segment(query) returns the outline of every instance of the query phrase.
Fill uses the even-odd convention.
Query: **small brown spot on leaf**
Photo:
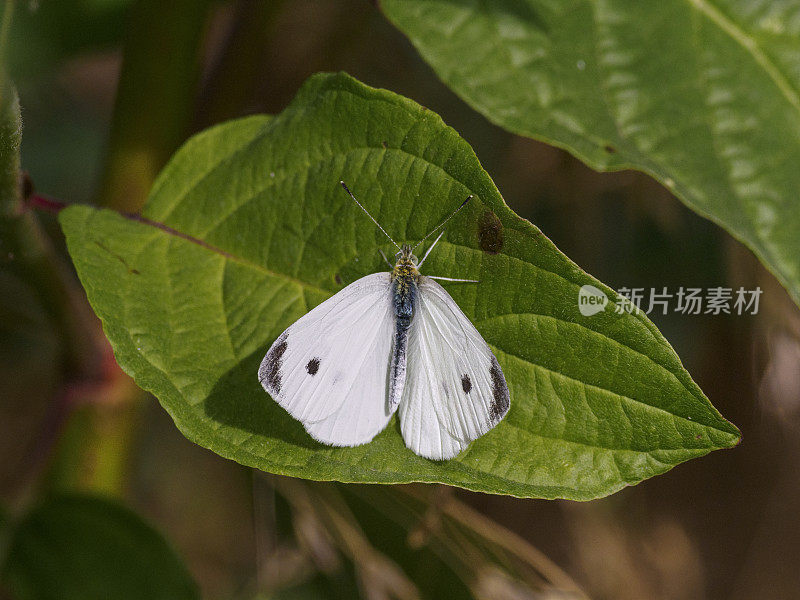
[[[342,279],[338,272],[334,275],[334,279],[337,285],[342,285]]]
[[[610,145],[605,145],[604,148],[605,152],[610,153],[608,154],[613,154],[617,152],[616,148]]]
[[[490,254],[496,254],[500,252],[504,244],[503,226],[499,218],[491,210],[487,210],[478,221],[478,231],[480,246],[482,250]]]
[[[388,143],[386,141],[382,141],[381,143],[383,148],[386,149],[388,148]]]

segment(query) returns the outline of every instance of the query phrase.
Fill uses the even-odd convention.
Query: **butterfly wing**
[[[448,293],[438,283],[421,275],[418,286],[418,300],[408,339],[407,378],[399,411],[402,435],[407,446],[421,456],[437,460],[451,459],[458,454],[473,440],[488,432],[504,417],[510,407],[510,396],[502,370],[486,342]]]
[[[266,391],[295,418],[301,421],[311,436],[324,443],[337,446],[354,446],[368,442],[387,425],[392,413],[387,400],[387,382],[394,323],[390,273],[376,273],[359,279],[310,311],[282,333],[267,352],[259,368],[259,379]]]

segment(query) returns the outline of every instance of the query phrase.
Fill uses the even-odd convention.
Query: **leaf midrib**
[[[152,227],[161,232],[181,238],[219,255],[224,259],[240,263],[277,279],[282,279],[303,289],[310,289],[325,294],[332,294],[329,290],[317,287],[290,276],[273,271],[259,264],[232,254],[174,229],[149,219],[138,218],[133,220]],[[518,355],[493,345],[494,349],[534,367],[539,368],[584,386],[606,392],[629,401],[686,421],[693,424],[711,428],[727,435],[732,433],[717,426],[699,422],[612,390],[580,380],[566,374],[529,361]],[[574,322],[565,320],[554,316],[534,313],[514,313],[514,316],[530,315],[545,318],[550,318],[557,321],[582,327],[593,334],[597,335],[650,360],[656,367],[666,372],[688,392],[697,397],[673,372],[658,363],[651,357],[613,338]],[[611,451],[628,451],[650,453],[642,450],[611,448],[569,440],[563,440],[568,442]],[[475,323],[484,323],[497,318],[502,318],[509,315],[494,315]],[[148,363],[166,376],[165,372],[146,359]],[[524,260],[526,265],[536,266]],[[469,247],[450,243],[465,248]],[[664,451],[670,449],[655,449]],[[183,392],[177,391],[182,396]]]
[[[287,275],[273,271],[263,266],[220,249],[207,243],[150,219],[138,218],[132,218],[121,213],[116,213],[123,217],[151,227],[169,235],[173,235],[219,255],[226,260],[231,260],[252,268],[277,279],[283,279],[296,285],[302,289],[309,289],[326,294],[333,292],[312,285]],[[597,389],[665,413],[675,418],[683,419],[690,423],[714,429],[728,435],[732,434],[716,426],[695,421],[614,391],[579,380],[565,374],[531,362],[515,354],[504,350],[494,345],[494,349],[534,367],[542,369],[585,386]],[[633,452],[649,454],[653,451],[668,451],[681,449],[655,449],[646,451],[631,449],[611,448],[604,446],[571,440],[561,440],[566,442],[614,452]],[[667,372],[681,384],[686,390],[690,392],[672,372],[656,362],[648,355],[643,353],[599,332],[586,328],[590,332],[612,341],[627,349],[652,361],[659,368]],[[519,313],[520,315],[529,314],[539,317],[545,317],[569,324],[581,324],[548,315],[541,315],[534,313]],[[143,356],[146,362],[168,379],[167,373],[153,364],[150,360]],[[496,315],[478,322],[482,323],[492,319],[504,317],[509,315]],[[522,430],[526,433],[549,439],[554,439],[540,434]],[[183,393],[177,388],[173,388],[180,396],[185,397]],[[511,423],[510,425],[520,429]],[[464,248],[469,247],[457,245]]]
[[[282,279],[297,286],[302,290],[310,290],[329,296],[336,292],[315,286],[289,275],[274,271],[262,265],[219,248],[174,228],[148,218],[117,213],[124,218],[152,227],[158,231],[165,233],[195,244],[200,247],[217,254],[226,260],[230,260],[254,269],[277,279]],[[516,358],[535,367],[543,369],[581,384],[598,389],[653,409],[659,410],[676,418],[683,419],[691,423],[703,425],[730,435],[731,433],[712,425],[704,424],[670,412],[665,409],[648,404],[612,390],[581,381],[563,373],[549,369],[545,366],[530,362],[518,355],[498,348],[503,353]],[[660,364],[652,357],[618,340],[573,321],[569,321],[552,315],[542,315],[535,313],[514,313],[514,316],[528,314],[533,316],[550,318],[556,321],[579,326],[594,334],[611,341],[628,350],[649,360],[657,367],[668,373],[688,392],[697,397],[672,371]],[[526,265],[557,276],[571,284],[578,285],[560,274],[550,271],[532,263],[517,258]],[[507,316],[507,315],[492,315],[494,316],[476,322],[476,324]],[[467,246],[447,242],[451,245],[456,246],[469,250],[475,250]],[[509,258],[516,258],[506,255]]]
[[[696,420],[671,412],[664,408],[656,406],[607,388],[581,380],[561,372],[539,364],[529,361],[512,352],[507,351],[495,344],[490,344],[493,350],[514,358],[522,362],[585,387],[608,393],[628,401],[633,404],[637,404],[650,409],[662,412],[674,418],[680,419],[697,426],[706,427],[730,436],[735,434],[731,432],[713,425]],[[661,366],[656,363],[655,364],[661,369],[669,373],[683,388],[688,393],[692,393],[672,372]],[[693,397],[705,403],[705,399],[694,394]],[[610,448],[603,446],[595,446],[611,450],[621,450],[616,448]],[[536,315],[533,313],[519,313],[522,314],[531,314],[535,316],[542,316],[547,317],[547,315]]]
[[[115,211],[110,211],[128,220],[152,227],[153,229],[197,245],[199,247],[212,252],[220,256],[224,259],[233,261],[255,269],[275,278],[284,279],[298,286],[303,290],[309,290],[328,295],[335,292],[314,285],[287,274],[274,271],[261,264],[237,255],[209,243],[204,240],[183,232],[173,227],[146,217],[128,214]]]

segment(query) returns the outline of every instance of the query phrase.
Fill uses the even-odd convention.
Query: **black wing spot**
[[[306,364],[306,369],[309,374],[313,376],[318,372],[320,363],[320,359],[315,357]]]
[[[259,372],[259,379],[264,385],[268,385],[275,393],[280,393],[281,385],[281,371],[282,359],[287,347],[287,336],[285,332],[278,339],[274,345],[270,349],[262,362]]]
[[[492,358],[492,365],[490,369],[490,375],[492,382],[492,389],[493,399],[490,408],[490,423],[495,424],[504,417],[510,407],[510,394],[506,382],[499,364],[494,356]]]
[[[462,388],[465,393],[469,394],[472,388],[472,384],[470,378],[468,374],[464,374],[461,379]]]

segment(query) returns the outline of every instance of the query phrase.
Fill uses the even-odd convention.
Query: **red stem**
[[[69,205],[66,203],[37,193],[33,193],[28,197],[26,202],[28,207],[39,210],[56,214]]]

